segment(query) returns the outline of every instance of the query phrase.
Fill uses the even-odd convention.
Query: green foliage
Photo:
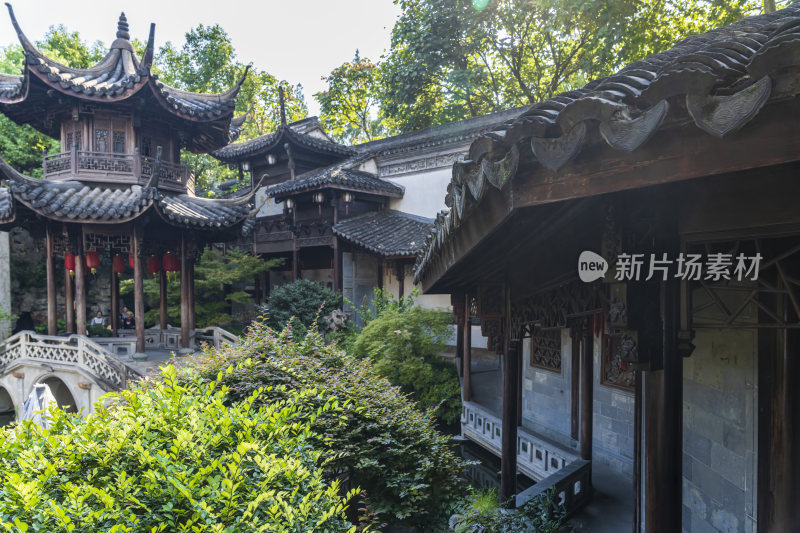
[[[415,304],[413,295],[398,301],[389,293],[376,289],[373,301],[374,311],[362,309],[362,319],[366,324],[352,343],[352,353],[359,357],[371,358],[377,371],[411,395],[422,409],[434,409],[438,418],[449,424],[458,420],[461,412],[460,387],[455,366],[439,357],[451,335],[452,315],[446,311],[426,309]]]
[[[761,0],[671,0],[648,2],[637,0],[600,1],[588,0],[394,0],[403,11],[393,29],[391,51],[381,66],[383,114],[402,132],[541,101],[563,91],[579,87],[592,79],[610,74],[625,65],[666,49],[687,36],[730,23],[761,10]],[[789,3],[782,0],[779,7]]]
[[[356,144],[379,139],[387,133],[384,124],[378,117],[379,94],[377,77],[379,72],[376,64],[365,58],[361,58],[357,50],[354,59],[339,66],[323,79],[328,85],[327,90],[314,94],[320,105],[321,117],[327,132],[340,142],[348,144]]]
[[[230,37],[224,29],[217,24],[208,26],[202,24],[186,33],[186,41],[179,50],[169,41],[156,54],[153,69],[165,83],[181,89],[206,93],[218,93],[227,91],[243,76],[246,66],[238,61]],[[242,141],[273,131],[280,123],[278,87],[284,87],[285,93],[287,120],[299,120],[308,114],[300,85],[294,86],[254,67],[243,84],[236,103],[236,115],[250,111],[240,136]],[[218,183],[239,177],[237,172],[206,154],[194,154],[184,151],[181,155],[181,160],[196,177],[196,185],[199,194],[214,195]],[[250,185],[248,181],[239,185]]]
[[[391,385],[373,369],[370,361],[353,357],[326,342],[314,328],[304,337],[297,336],[290,327],[278,334],[261,321],[254,322],[239,346],[207,351],[203,359],[193,361],[194,368],[186,371],[190,375],[197,370],[207,380],[217,379],[220,372],[233,363],[234,369],[219,376],[220,383],[229,388],[227,403],[246,400],[253,391],[264,387],[264,392],[256,401],[269,403],[282,400],[292,391],[317,390],[317,396],[307,396],[312,410],[320,405],[321,398],[328,398],[341,410],[322,412],[312,423],[313,434],[319,439],[324,434],[330,446],[331,474],[341,478],[346,486],[359,486],[364,492],[366,513],[380,521],[411,526],[420,531],[441,531],[460,498],[463,462],[453,454],[448,437],[436,431],[432,414],[420,411],[398,388]]]
[[[475,531],[480,531],[486,533],[558,533],[569,531],[566,525],[565,509],[555,503],[558,499],[555,488],[552,488],[528,502],[514,513],[505,513],[499,512],[498,498],[496,490],[474,493],[464,518],[459,522],[455,529],[455,533],[467,533]]]
[[[292,327],[297,335],[303,336],[308,328],[317,323],[323,332],[328,328],[320,318],[331,313],[335,309],[339,309],[342,305],[342,296],[321,284],[308,280],[301,279],[294,282],[285,284],[273,289],[267,304],[269,325],[275,329],[282,329],[288,325],[293,316]]]
[[[238,284],[251,282],[255,276],[279,265],[283,261],[279,259],[264,260],[237,249],[228,249],[224,255],[218,248],[206,247],[195,265],[195,302],[196,324],[198,328],[213,326],[226,327],[236,325],[230,311],[231,303],[252,303],[248,292],[232,289]],[[159,322],[160,283],[158,277],[143,280],[146,303],[150,308],[145,314],[146,327]],[[180,278],[176,276],[167,282],[167,300],[168,322],[173,325],[180,325]],[[120,295],[130,298],[133,293],[133,278],[120,281]]]
[[[27,420],[0,433],[0,530],[16,533],[31,531],[57,533],[79,531],[110,532],[203,531],[225,533],[320,531],[325,532],[353,531],[343,514],[354,492],[342,497],[338,481],[326,482],[323,476],[324,452],[309,445],[314,441],[322,450],[324,437],[311,431],[311,426],[319,416],[336,416],[333,401],[312,391],[280,391],[281,401],[265,402],[262,392],[254,389],[234,405],[226,401],[228,390],[215,383],[177,382],[175,368],[165,367],[161,382],[150,382],[148,387],[113,394],[85,420],[54,408],[50,413],[50,429],[46,430]]]
[[[92,325],[87,325],[87,332],[88,336],[93,337],[111,337],[113,334],[111,330],[107,328],[102,326]]]
[[[36,261],[23,257],[12,254],[10,257],[10,271],[15,274],[14,279],[21,290],[37,289],[46,286],[46,268],[44,262],[40,261]]]

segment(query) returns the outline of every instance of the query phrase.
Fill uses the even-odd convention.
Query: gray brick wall
[[[562,329],[562,364],[561,373],[531,366],[531,338],[526,338],[523,342],[523,400],[522,405],[523,426],[566,447],[574,449],[574,444],[570,438],[571,416],[571,341],[568,329]]]
[[[577,443],[570,438],[571,414],[571,383],[572,379],[571,340],[568,328],[562,331],[562,368],[560,373],[534,367],[530,363],[530,339],[524,339],[523,347],[523,426],[570,449],[577,449]],[[594,378],[593,459],[601,462],[618,472],[632,477],[634,395],[628,392],[600,384],[601,354],[601,342],[595,341]]]
[[[692,356],[684,360],[683,526],[684,531],[692,533],[713,532],[738,533],[755,533],[756,434],[756,359],[757,333],[753,330],[739,330],[697,329],[695,341],[696,348]]]
[[[617,388],[601,384],[602,364],[602,347],[599,338],[595,338],[594,345],[594,367],[593,460],[601,462],[618,472],[626,475],[632,478],[633,467],[634,407],[634,393]]]

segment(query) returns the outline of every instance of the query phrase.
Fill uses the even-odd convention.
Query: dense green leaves
[[[398,301],[389,293],[376,289],[373,301],[374,313],[365,308],[364,325],[350,345],[351,352],[358,357],[370,358],[378,372],[411,396],[422,409],[433,409],[438,418],[448,424],[457,423],[461,412],[460,387],[454,363],[440,358],[452,333],[452,314],[443,310],[424,309],[414,303],[413,295]]]
[[[294,316],[292,326],[297,336],[303,336],[308,328],[317,323],[320,329],[326,331],[327,325],[322,318],[329,314],[335,309],[341,308],[343,296],[314,281],[301,279],[274,288],[270,296],[266,310],[269,317],[268,322],[271,327],[280,330],[287,326]]]
[[[315,390],[318,394],[306,396],[312,406],[318,408],[323,405],[321,398],[329,398],[340,410],[322,412],[312,422],[311,429],[319,440],[323,434],[329,445],[331,475],[341,478],[346,488],[358,486],[363,490],[366,514],[379,522],[411,526],[423,532],[445,530],[448,517],[460,499],[463,463],[453,454],[448,437],[436,431],[432,415],[419,410],[414,403],[375,371],[369,360],[355,358],[329,344],[314,329],[302,338],[286,330],[277,334],[263,323],[255,322],[239,346],[207,351],[205,361],[198,363],[197,370],[208,380],[217,379],[218,373],[234,362],[234,369],[219,376],[221,383],[229,388],[227,402],[235,402],[249,398],[253,391],[265,387],[256,402],[272,402],[285,399],[289,391]]]
[[[320,102],[321,118],[327,130],[337,141],[348,144],[357,144],[374,140],[386,135],[384,124],[377,115],[379,111],[379,86],[377,65],[366,58],[361,58],[357,50],[354,59],[334,69],[328,76],[323,78],[328,84],[327,90],[313,95]]]
[[[0,432],[0,530],[11,532],[184,532],[195,531],[227,533],[320,531],[325,532],[353,531],[343,514],[354,492],[342,497],[338,481],[326,481],[323,475],[325,440],[310,429],[321,414],[338,412],[333,399],[320,396],[313,390],[280,391],[281,401],[264,402],[262,392],[254,389],[234,405],[226,401],[228,390],[216,384],[189,380],[178,383],[174,368],[166,368],[160,381],[106,398],[105,407],[98,405],[96,413],[83,420],[55,408],[48,431],[28,421]]]

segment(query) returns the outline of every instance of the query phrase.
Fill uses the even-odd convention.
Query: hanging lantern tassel
[[[86,265],[90,270],[93,275],[95,275],[99,266],[99,254],[96,250],[86,251]]]
[[[123,257],[119,255],[115,255],[112,260],[112,271],[116,274],[118,278],[122,276],[121,275],[125,270],[125,266]]]
[[[69,272],[70,276],[74,276],[75,266],[75,257],[73,254],[68,252],[69,253],[65,253],[64,260],[65,269]]]

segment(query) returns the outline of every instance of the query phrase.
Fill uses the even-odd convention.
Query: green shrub
[[[341,411],[326,411],[312,422],[313,436],[326,435],[331,449],[339,453],[331,461],[332,474],[343,479],[346,487],[359,486],[364,492],[366,512],[379,522],[408,525],[422,531],[443,531],[462,490],[463,462],[455,456],[449,444],[449,438],[436,430],[432,415],[421,411],[405,395],[374,370],[370,361],[351,357],[326,341],[312,328],[305,337],[289,334],[289,328],[277,334],[264,323],[256,321],[238,347],[226,347],[219,350],[210,349],[186,369],[189,376],[198,371],[205,379],[215,379],[218,372],[233,363],[243,363],[220,379],[229,388],[228,403],[247,399],[252,391],[266,387],[258,402],[270,402],[284,399],[290,390],[317,390],[321,396],[335,398]],[[311,408],[319,407],[320,399],[308,396]]]
[[[354,531],[344,517],[345,507],[352,494],[341,496],[339,483],[324,481],[322,452],[311,446],[312,441],[321,448],[323,438],[309,430],[318,413],[306,410],[309,404],[319,405],[319,412],[333,417],[334,405],[311,390],[299,392],[281,391],[282,401],[265,403],[258,389],[235,404],[226,403],[227,390],[217,384],[176,380],[175,368],[165,368],[162,381],[114,395],[84,421],[57,409],[50,411],[51,425],[48,431],[28,421],[0,433],[0,530],[13,532],[38,531],[50,533],[73,532],[216,532],[223,533],[311,531],[329,532]]]
[[[472,499],[467,505],[465,516],[461,516],[455,528],[455,533],[470,533],[476,531],[484,533],[565,533],[572,530],[566,524],[565,508],[557,503],[557,495],[555,489],[551,488],[532,499],[513,513],[500,513],[496,489],[473,494]]]
[[[298,336],[303,336],[306,330],[316,322],[318,322],[320,330],[324,332],[328,327],[323,320],[317,321],[317,317],[322,317],[342,306],[342,296],[322,285],[313,281],[300,279],[294,282],[285,284],[273,289],[267,304],[268,323],[274,330],[282,330],[294,316],[293,328]]]
[[[365,317],[366,324],[352,343],[352,353],[360,357],[370,357],[379,372],[412,396],[423,409],[435,408],[437,417],[448,425],[459,419],[461,411],[460,386],[455,365],[439,357],[451,335],[452,316],[449,312],[422,308],[414,303],[413,296],[405,297],[401,303],[381,291],[376,291],[375,311]]]

